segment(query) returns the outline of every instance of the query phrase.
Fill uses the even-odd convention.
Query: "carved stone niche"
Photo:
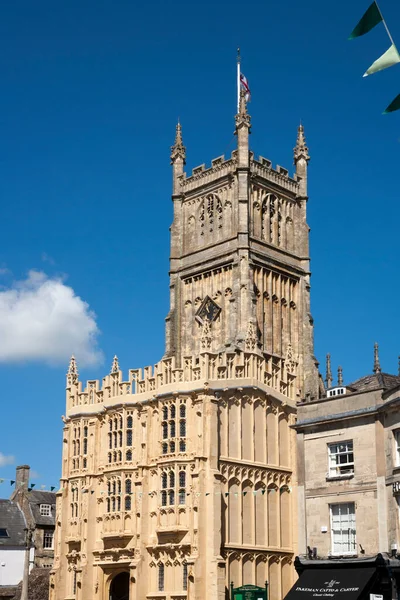
[[[188,528],[184,526],[180,525],[175,525],[168,527],[158,527],[156,530],[157,535],[159,544],[167,545],[168,544],[181,544],[188,532]]]
[[[119,535],[115,534],[113,535],[108,535],[107,537],[103,537],[103,542],[104,550],[119,549],[126,549],[132,537],[132,534],[123,534]]]
[[[68,545],[68,552],[74,554],[80,551],[81,547],[81,540],[79,536],[75,537],[70,536],[70,537],[65,539]]]

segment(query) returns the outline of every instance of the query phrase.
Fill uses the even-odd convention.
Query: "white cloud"
[[[42,361],[49,364],[67,363],[73,353],[81,365],[91,365],[99,363],[102,359],[102,354],[98,347],[97,339],[100,332],[96,322],[96,316],[86,303],[59,277],[49,278],[44,272],[31,270],[25,280],[14,282],[11,287],[0,290],[0,362],[6,363],[26,361]]]
[[[9,455],[7,456],[0,452],[0,467],[7,466],[5,465],[10,465],[14,464],[15,460],[14,456]]]

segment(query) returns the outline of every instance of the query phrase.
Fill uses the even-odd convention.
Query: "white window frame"
[[[328,478],[342,478],[354,476],[354,447],[353,440],[347,440],[330,443],[328,445]],[[339,463],[333,459],[336,457],[351,455],[353,456],[353,461],[348,461],[343,463]],[[339,446],[346,446],[345,450],[339,450]],[[350,444],[352,448],[348,448]],[[333,451],[335,447],[337,451]]]
[[[51,511],[51,504],[40,504],[40,515],[43,516],[51,516],[52,512]]]
[[[54,531],[52,530],[44,530],[43,539],[43,549],[46,550],[50,550],[54,549]],[[46,541],[45,543],[46,537],[48,541],[51,536],[51,546],[46,545]]]
[[[395,448],[395,467],[400,467],[400,429],[395,429],[394,431],[393,429],[393,433]]]
[[[331,548],[331,556],[353,556],[357,554],[356,525],[355,502],[346,502],[344,503],[334,503],[329,505],[330,515]],[[339,550],[334,548],[337,544],[341,544],[343,546],[346,535],[346,529],[339,528],[335,534],[334,528],[334,516],[333,511],[337,507],[341,508],[343,516],[347,517],[347,521],[352,523],[354,527],[347,527],[347,536],[348,540],[347,549],[343,550],[343,547]],[[353,514],[353,519],[348,518]],[[353,509],[350,511],[350,507]]]

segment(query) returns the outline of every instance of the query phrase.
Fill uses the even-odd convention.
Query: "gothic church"
[[[295,176],[261,156],[257,160],[249,149],[250,118],[243,94],[236,120],[237,147],[228,160],[221,156],[211,161],[211,167],[199,166],[188,177],[184,171],[186,152],[179,123],[171,155],[173,174],[173,218],[170,259],[170,308],[166,321],[166,355],[153,368],[131,369],[124,379],[115,356],[110,373],[101,381],[80,382],[76,362],[72,357],[67,376],[66,413],[64,419],[61,487],[57,499],[55,562],[50,584],[50,600],[226,600],[230,584],[269,584],[270,600],[280,600],[290,588],[295,577],[292,562],[297,549],[297,506],[294,425],[297,401],[319,396],[319,376],[313,352],[313,327],[310,312],[309,228],[306,222],[308,150],[301,125],[294,152]]]

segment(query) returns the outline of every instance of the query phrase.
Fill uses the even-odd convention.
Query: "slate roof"
[[[362,392],[375,389],[389,389],[400,385],[400,376],[393,375],[386,373],[378,372],[378,373],[365,376],[345,386],[353,391]]]
[[[0,598],[4,598],[7,600],[13,599],[17,590],[17,586],[1,586],[0,584]]]
[[[38,568],[34,567],[30,573],[28,582],[29,592],[29,600],[49,600],[49,592],[50,568]],[[12,599],[13,600],[21,600],[22,590],[22,582],[20,582]]]
[[[43,526],[55,526],[56,500],[56,494],[52,492],[44,491],[39,491],[33,490],[28,493],[28,499],[33,518],[36,525]],[[40,514],[40,504],[47,504],[51,505],[51,515],[45,516]]]
[[[5,528],[9,534],[7,538],[0,537],[0,547],[11,546],[25,546],[25,534],[24,529],[26,526],[26,522],[22,512],[17,504],[10,500],[0,499],[0,528]]]

